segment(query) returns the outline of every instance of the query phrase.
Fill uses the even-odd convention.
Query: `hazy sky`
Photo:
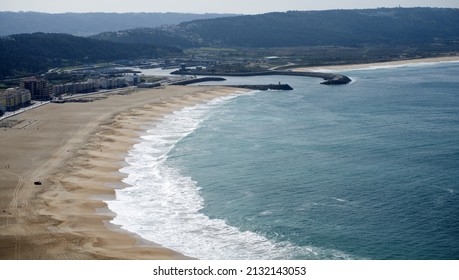
[[[394,7],[400,6],[405,7],[446,7],[459,8],[459,0],[0,0],[0,10],[5,11],[35,11],[52,13],[71,12],[178,12],[201,13],[229,13],[252,14],[269,12],[273,11],[304,10],[345,9],[363,8]]]

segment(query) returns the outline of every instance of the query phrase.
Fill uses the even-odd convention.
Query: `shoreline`
[[[148,127],[168,113],[222,96],[236,94],[242,90],[217,86],[190,87],[170,86],[165,88],[140,90],[136,89],[121,90],[100,95],[101,99],[94,102],[81,103],[51,104],[11,117],[7,121],[11,127],[0,127],[0,142],[2,146],[0,204],[0,259],[87,259],[189,259],[189,257],[146,240],[133,233],[123,230],[118,226],[110,223],[115,214],[109,210],[105,201],[114,198],[116,188],[130,187],[121,181],[126,176],[119,171],[125,164],[125,158],[128,152]]]
[[[293,67],[288,70],[304,72],[309,72],[332,71],[339,71],[367,69],[384,68],[401,67],[411,65],[427,63],[429,64],[440,63],[455,62],[459,62],[459,55],[457,56],[448,56],[427,58],[411,59],[401,60],[382,62],[366,63],[360,64],[348,64],[338,65],[322,66],[300,67]]]
[[[165,88],[143,89],[123,89],[90,97],[99,96],[94,102],[57,104],[53,103],[7,118],[11,127],[0,127],[0,143],[2,150],[0,165],[0,259],[74,259],[135,259],[191,259],[186,256],[144,239],[134,233],[124,230],[119,226],[109,223],[116,214],[109,210],[104,201],[115,198],[115,189],[129,187],[121,181],[126,176],[119,171],[125,164],[127,153],[149,127],[168,113],[222,96],[235,94],[244,90],[222,86],[169,86]],[[408,64],[459,61],[459,56],[448,59],[439,58],[337,66],[329,70],[344,69],[356,69],[378,67],[395,67]]]

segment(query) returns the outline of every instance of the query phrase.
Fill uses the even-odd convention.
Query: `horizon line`
[[[210,14],[223,14],[246,15],[254,15],[272,13],[284,13],[296,11],[305,12],[335,11],[340,10],[366,10],[389,9],[414,9],[418,8],[437,9],[459,9],[459,7],[430,6],[412,6],[408,7],[398,6],[392,7],[386,7],[364,8],[346,8],[324,9],[297,10],[270,11],[251,13],[224,12],[223,11],[213,12],[197,12],[189,11],[191,12],[165,11],[61,11],[57,12],[43,11],[36,11],[30,10],[26,11],[22,10],[15,11],[9,10],[0,10],[1,13],[31,13],[54,14],[94,14],[98,13],[107,14],[168,14],[203,14],[201,15]]]

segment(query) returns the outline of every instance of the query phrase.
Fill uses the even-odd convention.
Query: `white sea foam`
[[[126,160],[129,165],[120,171],[128,175],[124,180],[130,187],[116,191],[116,200],[107,201],[109,208],[117,214],[112,223],[120,225],[126,230],[137,233],[144,238],[180,252],[186,255],[202,259],[287,259],[297,256],[304,256],[308,258],[349,258],[340,252],[326,251],[311,247],[299,247],[287,242],[276,242],[254,232],[248,231],[242,231],[220,219],[212,219],[200,212],[204,205],[204,201],[200,194],[200,186],[190,178],[183,176],[178,169],[168,164],[167,159],[169,153],[179,141],[194,131],[205,118],[207,114],[213,107],[217,106],[234,97],[225,97],[216,99],[204,105],[198,105],[186,108],[168,115],[144,136],[141,143],[135,145]]]
[[[344,199],[343,199],[335,197],[330,197],[330,198],[339,202],[348,202]]]

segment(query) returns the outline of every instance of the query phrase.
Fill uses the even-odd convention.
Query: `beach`
[[[51,259],[187,259],[188,257],[145,240],[110,223],[114,215],[103,201],[115,198],[115,189],[129,187],[121,182],[124,175],[118,170],[126,164],[124,160],[128,152],[139,139],[144,131],[153,125],[154,120],[181,108],[208,101],[217,97],[234,94],[239,89],[219,87],[199,87],[170,86],[156,89],[124,89],[88,97],[93,102],[85,102],[58,104],[52,103],[17,115],[2,121],[0,131],[1,158],[0,173],[0,259]]]
[[[403,59],[394,61],[382,62],[371,63],[361,64],[345,64],[341,65],[321,66],[304,67],[292,68],[292,70],[309,72],[310,71],[315,71],[319,72],[324,71],[328,72],[335,71],[340,71],[362,69],[371,69],[387,67],[399,67],[404,65],[417,64],[428,64],[446,62],[455,62],[459,61],[459,56],[453,55],[455,56],[448,56],[428,58],[409,59]]]
[[[126,165],[125,158],[144,133],[166,114],[222,96],[231,95],[244,90],[234,88],[214,86],[168,86],[154,89],[124,89],[79,98],[93,101],[87,102],[51,103],[9,118],[0,122],[0,142],[1,148],[0,175],[0,259],[50,259],[92,260],[97,259],[189,259],[189,257],[151,242],[110,223],[116,215],[107,208],[105,201],[115,199],[115,190],[130,187],[121,181],[127,175],[118,171]],[[326,69],[332,71],[378,67],[390,67],[415,63],[435,63],[459,60],[458,56],[451,57],[381,63],[304,68],[294,70],[313,71]]]

